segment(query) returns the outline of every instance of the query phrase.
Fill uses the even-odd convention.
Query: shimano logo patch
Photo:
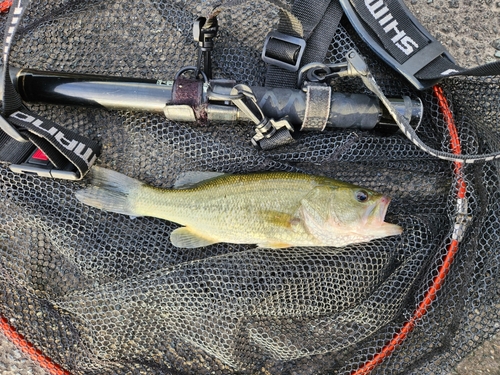
[[[90,167],[94,163],[96,156],[91,148],[87,147],[84,143],[74,139],[68,139],[65,134],[54,126],[35,117],[19,111],[18,111],[10,115],[10,117],[32,125],[38,129],[54,137],[54,138],[61,146],[80,158]]]
[[[382,26],[384,31],[395,45],[397,47],[408,56],[420,47],[405,31],[398,28],[399,24],[397,20],[396,20],[383,0],[364,0],[365,5],[377,22]]]

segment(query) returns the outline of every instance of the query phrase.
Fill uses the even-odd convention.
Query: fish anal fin
[[[171,233],[170,238],[172,244],[177,247],[184,248],[195,248],[207,246],[217,243],[218,241],[198,233],[194,230],[188,227],[182,227],[176,229]]]
[[[259,248],[278,249],[291,247],[292,245],[287,243],[281,242],[267,242],[265,243],[259,243],[258,246]]]

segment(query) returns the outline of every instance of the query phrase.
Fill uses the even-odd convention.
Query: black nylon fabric
[[[22,102],[20,96],[15,90],[10,79],[9,68],[9,57],[12,43],[13,43],[22,18],[26,9],[29,5],[29,0],[18,0],[11,7],[4,32],[4,40],[2,52],[2,89],[0,93],[2,97],[2,114],[5,116],[20,108]]]
[[[329,1],[315,2],[313,7],[309,0],[300,0],[294,2],[291,12],[302,23],[302,31],[297,30],[289,21],[284,13],[280,18],[280,22],[277,31],[294,36],[305,39],[307,44],[302,59],[301,66],[311,62],[321,61],[325,55],[334,35],[342,15],[342,9],[337,0]],[[269,64],[266,79],[266,87],[285,87],[294,88],[297,84],[297,73],[275,66]]]
[[[197,249],[175,248],[169,238],[179,225],[156,217],[131,217],[84,205],[75,196],[77,191],[94,185],[91,175],[81,181],[65,181],[13,173],[6,163],[0,163],[0,315],[39,350],[72,374],[293,375],[349,375],[366,364],[393,339],[425,299],[439,272],[448,273],[425,313],[408,336],[370,375],[448,375],[460,360],[499,330],[500,246],[499,161],[461,166],[435,158],[418,148],[399,132],[332,128],[297,135],[296,143],[267,151],[257,150],[250,143],[255,124],[242,121],[226,123],[214,121],[205,126],[165,119],[164,114],[26,103],[27,108],[103,145],[97,164],[158,188],[170,189],[179,178],[193,171],[241,174],[265,171],[301,172],[334,178],[378,191],[392,199],[385,219],[404,228],[403,234],[345,247],[299,247],[284,249],[264,249],[251,245],[221,243]],[[50,70],[56,67],[70,72],[169,80],[182,68],[197,63],[196,43],[192,39],[192,21],[211,13],[215,4],[198,0],[174,1],[169,0],[35,1],[28,11],[11,53],[11,66]],[[404,95],[423,101],[424,115],[415,132],[429,147],[449,153],[455,150],[450,140],[458,141],[463,154],[487,154],[500,148],[499,77],[452,77],[441,82],[458,133],[452,137],[439,100],[431,90],[417,91],[369,50],[344,17],[322,61],[328,65],[344,60],[347,51],[355,49],[363,56],[386,97],[400,98]],[[264,86],[266,67],[260,58],[264,37],[279,23],[279,6],[265,1],[239,1],[239,6],[218,15],[219,33],[213,52],[213,76],[252,86]],[[331,88],[338,93],[368,93],[358,78],[346,78],[332,80]],[[460,241],[452,264],[444,262],[456,241]],[[214,221],[226,216],[213,213]],[[235,220],[230,225],[246,223]]]
[[[27,137],[47,155],[56,168],[66,169],[68,161],[76,167],[81,177],[85,175],[95,161],[100,151],[100,147],[97,142],[92,141],[74,132],[64,128],[54,122],[43,117],[22,107],[17,111],[13,113],[6,119],[17,128],[30,133]]]
[[[400,64],[404,64],[413,56],[424,49],[431,41],[427,36],[423,34],[415,24],[417,20],[411,20],[409,13],[402,0],[349,0],[353,7],[360,17],[363,23],[368,29],[367,31],[376,42],[393,58]],[[445,77],[465,75],[478,76],[500,75],[500,62],[494,62],[471,68],[460,67],[443,55],[436,57],[422,53],[419,59],[419,65],[424,66],[418,72],[414,72],[415,77],[424,81],[431,81],[439,80]]]
[[[405,62],[421,49],[427,45],[429,41],[410,20],[402,6],[400,0],[350,0],[353,6],[364,21],[368,24],[378,37],[383,44],[384,48],[401,64]]]
[[[11,163],[16,164],[24,162],[28,157],[34,150],[34,146],[30,142],[26,142],[22,143],[15,140],[8,135],[1,131],[0,132],[0,160]]]

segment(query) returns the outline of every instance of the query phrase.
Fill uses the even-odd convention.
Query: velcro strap
[[[331,98],[331,89],[328,85],[307,82],[305,86],[307,87],[306,98],[306,108],[303,122],[300,131],[323,131],[326,126],[330,114]]]

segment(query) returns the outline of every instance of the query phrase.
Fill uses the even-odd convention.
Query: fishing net
[[[191,374],[261,373],[266,374],[348,374],[390,352],[373,370],[373,374],[447,374],[468,352],[499,330],[500,201],[498,161],[461,165],[437,159],[415,147],[402,133],[337,129],[299,134],[296,143],[267,151],[258,150],[250,144],[254,124],[213,122],[206,126],[168,121],[163,115],[32,103],[28,108],[102,144],[102,154],[96,163],[161,188],[169,188],[183,171],[242,173],[258,171],[297,171],[332,177],[376,190],[392,197],[386,220],[404,227],[403,234],[343,248],[295,248],[271,250],[248,245],[219,244],[197,249],[173,248],[168,235],[179,225],[151,217],[134,218],[85,206],[75,199],[75,192],[91,184],[90,178],[75,182],[15,174],[4,164],[0,164],[0,314],[29,342],[64,369],[75,374]],[[196,44],[192,39],[192,21],[210,12],[215,4],[203,1],[86,1],[32,1],[10,54],[12,66],[71,72],[170,80],[181,67],[197,64]],[[423,100],[424,117],[416,132],[430,147],[454,153],[456,141],[465,155],[500,150],[498,78],[452,78],[440,84],[454,120],[457,137],[443,111],[443,99],[434,90],[415,91],[373,55],[343,18],[324,61],[342,62],[347,51],[355,47],[367,60],[371,71],[387,96],[405,95]],[[219,14],[220,29],[213,55],[214,76],[253,86],[264,86],[266,67],[260,57],[264,38],[278,23],[278,7],[268,1],[232,2],[232,6]],[[359,79],[345,78],[333,81],[334,92],[368,93]]]

